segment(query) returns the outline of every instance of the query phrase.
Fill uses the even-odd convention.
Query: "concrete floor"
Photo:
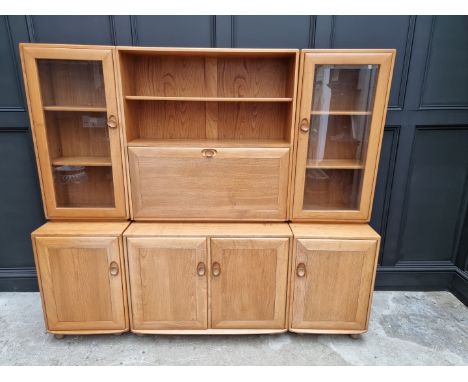
[[[0,365],[468,365],[468,308],[447,292],[375,292],[369,332],[357,340],[344,336],[283,334],[275,335],[243,336],[152,336],[138,337],[128,333],[119,337],[111,335],[101,336],[71,336],[59,341],[45,332],[38,293],[0,293]]]

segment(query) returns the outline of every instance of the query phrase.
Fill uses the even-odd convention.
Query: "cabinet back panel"
[[[239,140],[256,139],[279,140],[288,139],[289,124],[288,120],[289,110],[291,106],[289,103],[261,102],[197,102],[163,101],[127,101],[127,115],[131,116],[132,128],[137,128],[139,132],[132,134],[142,139],[230,139]]]
[[[217,87],[217,97],[292,97],[293,89],[289,86],[290,58],[247,58],[243,57],[235,58],[218,58]]]
[[[264,97],[274,98],[293,97],[294,91],[294,57],[247,57],[199,56],[193,55],[187,56],[127,54],[122,53],[120,57],[123,76],[123,87],[124,95],[177,97]]]

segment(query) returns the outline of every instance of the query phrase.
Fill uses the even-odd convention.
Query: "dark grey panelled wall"
[[[397,48],[397,57],[382,150],[372,221],[372,225],[381,233],[383,240],[377,283],[378,289],[449,289],[467,303],[468,296],[468,16],[161,16],[0,16],[0,290],[37,290],[29,234],[44,221],[21,75],[17,44],[23,41],[57,43],[158,46],[220,47],[337,48]]]

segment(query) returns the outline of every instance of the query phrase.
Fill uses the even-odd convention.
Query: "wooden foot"
[[[121,331],[120,333],[113,333],[114,336],[121,336],[122,335]]]
[[[349,336],[353,339],[359,339],[361,338],[361,334],[350,334]]]
[[[142,333],[134,333],[135,335],[139,337],[143,337],[145,335]]]
[[[60,340],[66,337],[64,336],[66,335],[61,334],[54,334],[55,339]]]

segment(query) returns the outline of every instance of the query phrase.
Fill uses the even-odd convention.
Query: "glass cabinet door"
[[[118,127],[116,97],[113,71],[112,50],[103,50],[44,48],[37,48],[24,47],[24,53],[33,126],[41,171],[43,191],[47,214],[51,217],[126,217],[122,170],[120,136]]]
[[[302,96],[299,113],[299,132],[293,218],[299,218],[323,220],[337,220],[344,219],[365,220],[369,219],[371,197],[372,197],[387,99],[392,53],[361,54],[357,53],[333,53],[308,53],[304,55]]]

